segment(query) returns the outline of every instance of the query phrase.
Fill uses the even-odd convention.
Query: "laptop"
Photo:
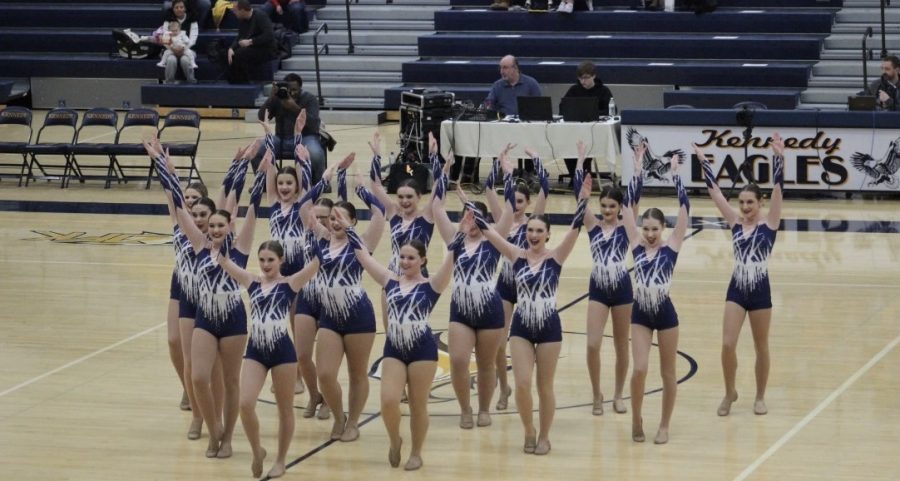
[[[560,103],[560,112],[565,122],[597,122],[600,116],[600,110],[599,99],[596,97],[563,97]]]
[[[551,97],[539,96],[518,96],[517,101],[518,115],[520,120],[525,121],[552,121],[553,118]]]
[[[848,97],[848,109],[851,111],[871,111],[875,110],[876,106],[876,96],[860,96],[852,96]]]

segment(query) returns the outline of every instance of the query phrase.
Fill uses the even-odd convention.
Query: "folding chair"
[[[121,178],[126,182],[130,179],[143,179],[144,175],[125,175],[124,169],[119,160],[118,156],[146,156],[146,152],[141,142],[127,142],[123,140],[123,133],[132,131],[136,128],[147,127],[153,129],[154,136],[159,134],[159,115],[155,110],[142,108],[129,111],[125,114],[122,125],[117,132],[115,143],[109,146],[110,164],[121,173]],[[146,188],[149,188],[153,173],[153,165],[151,161],[149,171],[146,178],[147,182]],[[129,166],[126,168],[145,168],[141,166]]]
[[[61,188],[66,186],[66,175],[68,171],[70,151],[77,132],[78,113],[74,110],[65,108],[56,108],[47,113],[42,126],[38,131],[35,143],[27,145],[26,150],[29,156],[28,168],[25,178],[25,186],[29,185],[30,180],[39,178],[34,176],[34,166],[40,170],[42,179],[51,180],[57,178],[61,180]],[[57,132],[61,130],[67,131],[71,128],[71,135],[66,142],[40,142],[44,132]],[[41,163],[38,159],[38,155],[56,155],[65,157],[65,163],[54,165]],[[48,173],[47,168],[63,168],[64,174],[57,176],[53,176]]]
[[[7,139],[22,139],[18,141],[0,141],[0,154],[16,154],[22,156],[22,161],[15,163],[6,162],[0,163],[0,167],[19,167],[19,174],[5,173],[0,173],[0,177],[18,177],[20,187],[28,165],[28,158],[26,148],[31,142],[33,134],[32,126],[32,113],[28,108],[14,106],[0,110],[0,138]],[[20,135],[13,135],[20,131]],[[23,134],[27,131],[27,137]]]
[[[125,175],[117,170],[109,151],[114,142],[85,142],[81,140],[86,128],[95,137],[107,133],[111,134],[110,137],[113,141],[118,131],[118,114],[113,110],[106,108],[95,108],[88,111],[83,115],[81,125],[76,133],[75,141],[72,147],[67,168],[64,174],[66,185],[68,187],[68,175],[70,171],[82,184],[88,178],[97,178],[105,180],[105,188],[109,188],[112,180],[123,181],[118,174]],[[84,165],[78,162],[77,157],[80,156],[100,156],[106,158],[106,163],[102,165]],[[106,175],[87,176],[83,173],[85,169],[106,169]]]
[[[163,126],[159,132],[160,140],[169,151],[170,156],[177,156],[188,157],[190,160],[190,165],[186,167],[176,167],[177,170],[188,170],[187,184],[190,184],[194,178],[202,182],[200,174],[196,164],[196,157],[201,134],[200,125],[201,117],[197,111],[186,109],[178,109],[169,113],[164,120]],[[193,142],[181,143],[166,143],[163,137],[168,128],[170,133],[174,130],[196,130],[196,137]],[[154,164],[151,160],[151,177],[154,168]]]

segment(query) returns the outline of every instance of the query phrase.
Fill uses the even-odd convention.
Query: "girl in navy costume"
[[[503,311],[495,277],[500,255],[499,251],[486,239],[474,222],[461,223],[458,230],[451,222],[444,207],[446,196],[442,195],[434,210],[436,226],[445,242],[453,246],[454,270],[450,311],[449,338],[449,349],[452,384],[460,407],[460,428],[471,429],[475,425],[470,399],[470,361],[473,348],[476,356],[479,408],[477,425],[481,427],[491,425],[490,404],[496,382],[495,365],[496,353],[503,339]],[[512,167],[504,155],[501,160],[505,176],[505,191],[507,200],[513,198]],[[512,202],[508,202],[496,226],[496,230],[506,232],[512,219]],[[457,191],[465,208],[477,208],[483,217],[487,217],[487,208],[482,202],[468,202],[461,190]],[[452,161],[447,159],[440,181],[442,190]],[[435,141],[432,149],[438,150]]]
[[[629,332],[633,298],[631,281],[626,262],[629,246],[625,225],[620,219],[624,196],[620,190],[614,187],[605,187],[600,191],[599,200],[601,218],[597,218],[588,204],[584,222],[588,235],[593,265],[589,282],[589,301],[586,320],[587,344],[586,360],[593,393],[592,414],[603,415],[603,396],[600,384],[600,349],[607,320],[611,313],[613,321],[613,340],[616,351],[614,409],[619,414],[627,411],[622,395],[629,365]],[[580,139],[577,144],[579,157],[573,183],[576,192],[580,191],[584,176],[583,163],[586,148]]]
[[[265,241],[258,250],[259,263],[262,276],[255,276],[235,263],[226,255],[219,255],[218,259],[221,267],[249,293],[251,306],[251,330],[241,371],[240,413],[243,426],[253,452],[251,470],[253,477],[258,478],[262,475],[262,465],[267,451],[261,447],[258,417],[255,410],[256,402],[269,370],[271,370],[279,418],[278,451],[276,460],[266,478],[277,478],[285,473],[285,460],[294,430],[293,400],[296,377],[296,353],[289,334],[289,326],[285,321],[290,315],[290,309],[300,288],[311,278],[320,265],[316,257],[299,271],[286,277],[281,274],[286,253],[277,241]]]
[[[506,231],[496,231],[517,247],[526,248],[526,227],[530,216],[526,213],[531,204],[531,194],[526,186],[522,185],[515,188],[513,221]],[[504,318],[504,339],[508,336],[516,299],[516,289],[511,262],[505,258],[501,260],[500,275],[497,282],[497,289],[501,299]],[[508,383],[507,371],[508,369],[507,342],[501,341],[495,357],[495,369],[497,374],[499,393],[496,410],[505,410],[512,391]],[[540,179],[541,189],[536,200],[532,216],[543,216],[549,190],[548,174],[534,151],[530,149],[524,150],[532,159]],[[494,184],[499,176],[499,164],[495,162],[492,174],[488,176],[485,186],[485,196],[492,215],[496,219],[501,218],[502,207],[494,189]],[[497,158],[508,157],[508,152],[516,146],[509,143]]]
[[[677,221],[672,233],[664,243],[662,235],[666,225],[665,217],[659,209],[649,209],[643,214],[640,228],[635,224],[634,211],[640,196],[642,181],[641,163],[647,145],[643,143],[634,150],[635,171],[628,188],[628,197],[623,208],[623,219],[635,263],[634,304],[632,312],[632,346],[634,363],[631,382],[632,410],[632,437],[635,442],[645,441],[641,413],[653,331],[656,329],[660,354],[660,369],[663,382],[662,415],[658,432],[654,442],[661,445],[667,442],[669,424],[674,407],[677,385],[675,369],[678,337],[678,320],[676,311],[669,296],[669,292],[679,251],[684,239],[689,220],[689,201],[678,172],[679,156],[673,156],[670,166],[680,205]]]
[[[561,347],[562,333],[560,320],[556,307],[556,302],[561,266],[572,250],[583,222],[587,201],[590,195],[592,182],[588,178],[583,185],[571,228],[565,235],[561,243],[554,249],[547,249],[546,244],[549,238],[549,222],[542,216],[529,219],[526,232],[527,248],[521,248],[511,243],[489,226],[477,211],[473,211],[478,225],[488,240],[508,259],[512,261],[518,300],[512,321],[509,341],[511,348],[517,408],[525,430],[524,453],[543,455],[549,453],[551,446],[549,434],[555,412],[554,377]],[[536,431],[533,421],[531,385],[532,375],[537,366],[537,388],[539,395],[540,431]]]
[[[334,423],[330,439],[348,442],[359,438],[358,422],[369,394],[368,363],[376,331],[374,308],[362,286],[362,267],[349,243],[347,232],[338,220],[338,215],[356,225],[356,208],[346,200],[334,204],[330,218],[331,230],[320,224],[314,229],[322,263],[316,278],[320,309],[319,326],[316,354],[319,385],[326,402],[334,414]],[[385,227],[384,208],[369,190],[360,185],[356,189],[357,194],[370,208],[371,220],[365,232],[359,236],[365,249],[370,252],[376,248]],[[348,403],[350,412],[345,416],[343,408],[343,394],[338,379],[340,365],[346,353],[349,382]],[[305,218],[309,219],[313,214],[309,203],[304,203],[301,209]],[[339,180],[340,195],[346,195],[346,180]],[[314,190],[324,189],[326,180],[315,186]],[[346,164],[342,164],[337,173],[346,172]],[[315,222],[311,219],[307,221],[311,226]],[[352,156],[344,161],[353,161]]]
[[[246,341],[246,313],[237,284],[227,276],[217,261],[218,254],[221,249],[240,266],[246,265],[255,227],[256,213],[262,194],[265,179],[264,175],[257,176],[251,196],[251,204],[240,233],[232,241],[231,214],[221,209],[210,216],[208,236],[198,230],[184,209],[180,191],[172,174],[174,168],[160,152],[149,152],[157,158],[157,166],[163,186],[175,205],[179,224],[193,247],[192,255],[196,258],[196,280],[200,289],[191,353],[194,391],[200,411],[210,431],[210,442],[205,456],[224,458],[232,456],[231,440],[239,412],[239,377],[242,351]],[[225,383],[224,422],[217,416],[210,384],[213,365],[218,356],[221,360]],[[272,154],[270,150],[259,168],[264,171],[271,162]],[[232,194],[243,189],[243,185],[235,184]]]
[[[369,254],[362,240],[339,210],[335,210],[336,219],[346,230],[349,244],[354,250],[361,265],[378,284],[384,287],[387,300],[388,316],[383,322],[386,333],[382,364],[381,397],[381,412],[390,440],[388,459],[392,467],[399,466],[401,455],[400,423],[401,419],[400,403],[404,388],[408,385],[412,450],[405,466],[405,470],[417,470],[423,465],[421,453],[429,423],[427,408],[429,392],[437,366],[437,345],[428,322],[428,318],[440,294],[448,285],[452,274],[453,256],[447,253],[442,264],[430,278],[421,274],[427,260],[425,246],[421,241],[411,240],[400,247],[398,263],[399,275],[383,266]]]
[[[731,406],[738,396],[735,386],[737,363],[736,348],[740,332],[745,318],[749,316],[756,352],[756,396],[754,404],[754,414],[761,415],[767,414],[767,407],[764,400],[770,365],[768,340],[772,311],[771,294],[767,264],[772,251],[781,219],[783,196],[784,142],[778,133],[774,133],[772,139],[774,174],[774,183],[768,213],[764,218],[761,213],[761,191],[757,185],[749,184],[743,188],[738,197],[740,212],[731,207],[716,183],[716,179],[705,153],[695,145],[696,156],[702,160],[705,178],[710,196],[731,230],[735,261],[733,274],[727,291],[723,325],[723,340],[721,356],[725,385],[725,395],[717,411],[719,416],[728,416]]]

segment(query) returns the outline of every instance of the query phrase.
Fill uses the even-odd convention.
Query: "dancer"
[[[690,206],[687,195],[680,177],[677,173],[680,160],[678,154],[672,157],[670,166],[680,205],[676,225],[666,242],[662,237],[667,222],[660,209],[650,208],[642,214],[640,229],[635,223],[634,210],[639,200],[642,183],[641,160],[646,149],[646,143],[642,143],[634,151],[635,170],[628,188],[628,196],[622,210],[624,223],[635,262],[634,304],[632,312],[632,346],[634,363],[631,383],[632,413],[632,437],[635,442],[645,441],[641,413],[653,330],[657,331],[658,344],[660,352],[660,368],[663,384],[662,416],[654,443],[665,444],[668,440],[668,431],[676,396],[677,385],[675,368],[678,338],[678,317],[669,295],[676,260],[687,230]]]
[[[339,209],[335,209],[335,219],[346,231],[348,242],[363,267],[378,284],[384,287],[387,299],[388,315],[384,322],[386,336],[382,364],[381,407],[382,415],[390,440],[388,459],[392,467],[399,466],[401,455],[400,423],[401,419],[400,402],[404,389],[408,384],[412,449],[404,470],[416,470],[422,466],[422,450],[429,423],[427,408],[429,392],[437,366],[437,345],[428,322],[428,318],[440,294],[448,285],[452,274],[453,256],[447,252],[442,263],[432,277],[425,277],[422,272],[427,261],[425,245],[421,241],[413,239],[401,244],[397,265],[400,275],[382,265],[369,254],[363,241]]]
[[[251,307],[251,330],[241,371],[240,416],[253,453],[251,467],[252,477],[259,478],[262,474],[262,465],[267,451],[261,446],[259,422],[255,409],[256,402],[268,373],[271,369],[279,421],[277,458],[266,478],[276,478],[284,475],[287,451],[294,431],[294,419],[293,404],[296,375],[296,353],[285,322],[299,290],[314,274],[320,265],[317,256],[298,272],[286,277],[281,274],[286,254],[279,241],[270,240],[262,243],[258,250],[258,254],[261,276],[256,276],[238,265],[220,251],[217,260],[226,273],[249,292]],[[317,246],[311,245],[309,249],[315,253]]]
[[[629,365],[629,332],[633,298],[631,281],[625,261],[630,246],[624,223],[620,219],[624,195],[618,188],[607,186],[600,191],[599,200],[601,216],[598,220],[588,203],[584,222],[588,235],[593,263],[589,285],[589,301],[586,320],[587,344],[586,360],[593,393],[592,415],[603,415],[603,396],[600,384],[600,350],[606,323],[610,313],[613,320],[613,339],[616,355],[613,409],[619,414],[627,411],[623,397],[623,391]],[[573,181],[576,192],[580,191],[584,176],[583,163],[586,151],[583,141],[577,141],[578,161]]]
[[[513,272],[516,283],[517,303],[510,330],[510,341],[517,407],[525,432],[524,453],[542,455],[549,454],[551,447],[549,433],[555,412],[555,398],[553,387],[557,362],[561,347],[562,333],[560,320],[556,307],[557,292],[562,265],[572,250],[583,222],[587,202],[590,195],[592,182],[590,178],[584,181],[576,210],[570,229],[556,248],[548,249],[545,243],[549,240],[550,224],[543,216],[534,216],[528,220],[526,233],[527,247],[521,248],[507,240],[488,225],[478,211],[474,210],[476,222],[488,240],[508,259],[513,262]],[[539,396],[539,431],[535,429],[533,420],[531,384],[534,368],[537,367],[537,388]]]
[[[755,415],[765,415],[768,411],[765,401],[765,394],[770,366],[768,339],[772,312],[771,292],[768,271],[768,260],[772,251],[781,219],[783,199],[784,167],[784,141],[778,133],[773,133],[772,140],[774,175],[774,183],[767,215],[762,217],[762,194],[757,184],[747,184],[738,195],[739,212],[731,207],[719,188],[708,159],[702,149],[694,145],[696,155],[701,160],[709,195],[731,229],[735,263],[733,274],[727,290],[723,324],[723,339],[721,356],[725,387],[725,395],[717,411],[719,416],[727,416],[738,397],[735,385],[737,366],[736,347],[744,319],[749,317],[756,353],[756,396],[753,408]]]
[[[496,381],[495,366],[496,353],[503,339],[503,310],[495,279],[500,253],[485,237],[473,222],[459,228],[465,235],[464,242],[454,244],[454,274],[450,309],[449,344],[452,384],[461,410],[459,426],[463,429],[472,429],[475,425],[470,399],[470,375],[469,366],[473,348],[476,356],[478,392],[478,410],[477,426],[482,427],[491,425],[490,406]],[[503,169],[506,205],[495,229],[501,232],[507,232],[512,219],[514,199],[512,179],[512,167],[505,154],[498,160]],[[446,196],[441,196],[435,206],[434,212],[436,225],[445,242],[451,243],[457,230],[450,220],[444,207]],[[487,217],[487,207],[482,202],[468,202],[461,190],[457,190],[464,207],[478,210],[483,217]],[[448,158],[441,177],[442,188],[452,161]],[[433,141],[430,146],[433,163],[436,167],[437,142]]]

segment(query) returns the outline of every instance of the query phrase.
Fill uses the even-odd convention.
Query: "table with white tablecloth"
[[[576,142],[580,140],[584,142],[588,157],[594,158],[596,166],[601,168],[605,165],[611,172],[616,172],[621,156],[616,133],[618,122],[613,120],[601,122],[580,123],[576,122],[520,122],[516,123],[495,121],[489,122],[447,120],[441,123],[441,154],[446,158],[452,151],[456,156],[473,157],[495,157],[510,143],[517,145],[510,153],[510,158],[526,158],[524,148],[532,148],[545,161],[568,158],[577,158]]]

